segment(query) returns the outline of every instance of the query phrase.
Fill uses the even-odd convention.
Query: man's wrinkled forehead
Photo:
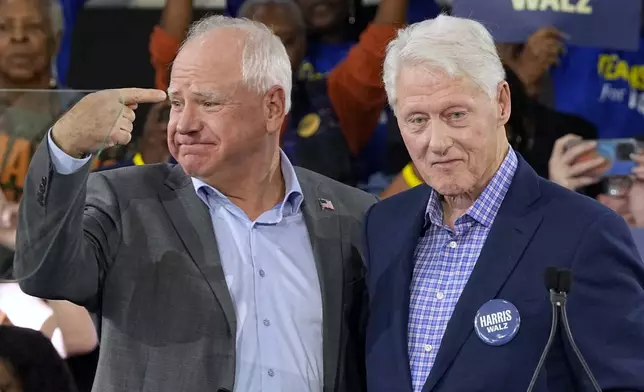
[[[193,84],[189,85],[171,84],[168,89],[167,93],[170,100],[186,97],[196,98],[200,100],[215,101],[221,101],[227,99],[227,94],[223,94],[224,87],[205,84]],[[233,85],[228,87],[234,87]]]
[[[402,67],[398,80],[398,105],[402,111],[412,108],[417,108],[419,104],[425,106],[433,111],[440,111],[450,107],[461,106],[473,107],[480,96],[485,94],[469,78],[461,76],[452,76],[439,69],[421,66]]]

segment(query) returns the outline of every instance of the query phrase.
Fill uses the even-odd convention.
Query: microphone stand
[[[594,391],[598,392],[602,392],[601,388],[592,373],[588,365],[574,341],[568,320],[566,308],[567,298],[567,294],[570,290],[571,282],[571,272],[568,270],[561,270],[550,267],[546,271],[545,277],[546,285],[549,290],[552,310],[552,320],[550,334],[528,387],[527,392],[532,392],[536,383],[539,374],[545,363],[546,358],[552,346],[559,324],[559,315],[561,312],[561,320],[567,338],[576,356],[581,364],[593,387]]]
[[[553,297],[557,295],[554,289],[550,289],[550,297],[552,313],[552,319],[549,337],[533,374],[531,381],[527,390],[527,392],[532,392],[536,383],[539,374],[541,370],[545,363],[546,358],[549,352],[554,341],[555,336],[558,328],[558,318],[559,314],[557,304],[553,301]]]

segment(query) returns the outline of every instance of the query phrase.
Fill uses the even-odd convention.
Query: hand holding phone
[[[549,163],[549,174],[550,180],[569,189],[574,190],[599,182],[604,172],[607,170],[609,163],[605,158],[596,153],[597,143],[594,141],[585,141],[576,135],[570,134],[558,139],[555,143]]]
[[[577,159],[590,159],[593,157],[603,157],[607,163],[606,167],[601,167],[601,172],[596,172],[604,178],[619,177],[627,177],[631,175],[637,164],[632,158],[632,155],[639,151],[640,146],[638,141],[634,139],[601,139],[594,141],[596,144],[595,150],[587,152],[590,158],[586,158],[586,155],[582,155]],[[575,144],[580,142],[578,141],[569,142],[570,148],[574,148]]]

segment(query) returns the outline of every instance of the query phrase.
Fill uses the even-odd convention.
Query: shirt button
[[[264,319],[263,322],[263,323],[265,326],[269,326],[270,325],[270,321],[268,319]]]
[[[451,241],[448,245],[449,247],[453,249],[457,247],[457,242],[455,241]]]
[[[425,346],[424,344],[424,348],[423,346],[425,352],[429,352],[431,351],[433,347],[431,345],[427,344]]]
[[[443,294],[445,293],[439,292],[436,293],[436,298],[440,300],[444,299],[445,295]]]
[[[259,273],[260,277],[265,277],[265,271],[262,269],[263,270],[259,270]]]
[[[268,371],[268,375],[271,377],[274,377],[275,373],[273,369],[269,369]]]

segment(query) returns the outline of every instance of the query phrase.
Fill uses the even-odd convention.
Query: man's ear
[[[285,92],[280,86],[274,86],[264,95],[264,108],[267,125],[267,129],[269,133],[280,132],[286,114],[286,99]]]
[[[502,81],[498,86],[497,93],[497,98],[498,110],[499,126],[504,126],[508,121],[510,117],[511,113],[511,94],[509,86],[506,81]]]

